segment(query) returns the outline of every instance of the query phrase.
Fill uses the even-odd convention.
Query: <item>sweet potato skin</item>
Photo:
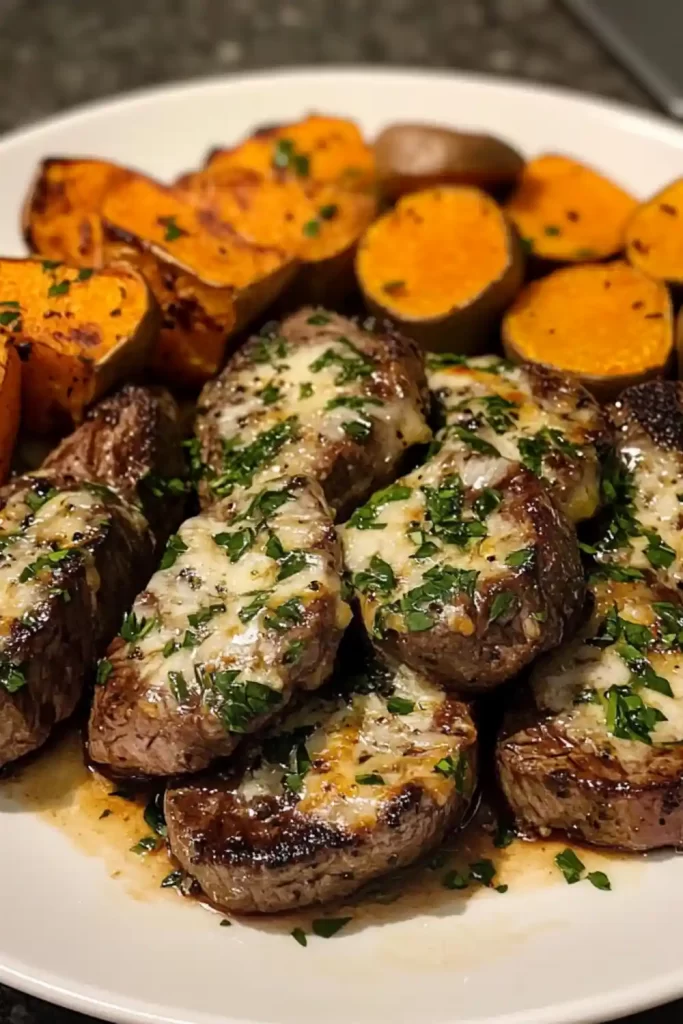
[[[665,285],[650,278],[621,261],[564,268],[526,286],[504,318],[502,329],[503,348],[507,357],[516,362],[530,361],[543,363],[574,376],[601,401],[611,401],[626,387],[670,374],[675,366],[674,326],[671,299]],[[633,366],[624,361],[635,353],[645,356],[642,364]],[[599,370],[600,351],[604,360],[604,373]],[[560,311],[568,318],[563,324],[558,317]],[[581,291],[586,284],[592,292]],[[651,347],[645,351],[646,339]]]
[[[443,184],[470,185],[493,192],[514,184],[522,171],[524,160],[520,153],[496,136],[469,133],[426,123],[398,123],[390,125],[381,132],[374,144],[377,175],[381,192],[390,199],[394,200],[408,193]]]
[[[21,360],[22,400],[25,427],[33,433],[61,432],[81,422],[87,407],[117,383],[141,372],[159,327],[159,311],[145,280],[128,265],[112,266],[99,271],[79,270],[49,261],[0,259],[0,297],[8,311],[0,330]]]
[[[516,295],[524,277],[524,258],[517,236],[492,198],[479,190],[462,186],[431,189],[409,195],[400,200],[395,208],[371,225],[361,241],[356,258],[356,273],[367,306],[372,313],[387,319],[428,351],[455,351],[468,354],[484,351],[500,316]],[[497,236],[497,266],[490,276],[484,273],[478,275],[471,294],[450,300],[444,285],[443,312],[432,314],[401,311],[402,297],[410,294],[411,280],[388,280],[394,277],[403,278],[412,273],[421,274],[424,282],[427,274],[437,280],[440,259],[447,263],[455,253],[460,255],[463,268],[475,261],[469,250],[477,242],[479,231],[472,227],[472,216],[482,225],[495,219]],[[400,261],[396,266],[387,268],[385,283],[379,286],[384,270],[378,264],[383,248],[385,257],[395,253]],[[470,211],[467,237],[458,235],[460,228],[456,211],[460,204]],[[442,234],[443,252],[434,245],[434,239],[423,234],[429,215],[429,229]],[[451,287],[459,275],[451,271]],[[412,262],[404,265],[404,251]],[[394,233],[384,237],[380,234],[386,230]],[[451,212],[447,216],[442,213],[450,206]]]
[[[526,163],[517,188],[505,206],[506,212],[515,225],[529,254],[536,258],[536,270],[548,270],[561,265],[588,262],[606,259],[619,253],[623,248],[626,223],[636,206],[636,200],[612,181],[585,164],[559,154],[544,154]]]
[[[678,297],[683,286],[683,178],[679,178],[636,208],[626,226],[625,237],[627,259],[632,265],[653,277],[666,282],[674,287]]]
[[[0,486],[8,478],[15,443],[19,427],[21,406],[21,368],[19,356],[13,346],[6,340],[0,340]]]

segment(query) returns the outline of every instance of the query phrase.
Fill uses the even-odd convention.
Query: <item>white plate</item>
[[[82,852],[64,833],[5,799],[0,786],[0,981],[64,1005],[120,1022],[161,1021],[288,1024],[466,1024],[570,1024],[603,1020],[683,995],[683,861],[672,856],[610,868],[615,890],[607,895],[585,884],[511,888],[505,897],[489,891],[452,909],[442,906],[310,943],[304,950],[289,937],[256,927],[218,928],[217,917],[177,899],[135,900],[121,883],[110,879],[103,861]],[[235,140],[254,125],[298,117],[310,109],[353,116],[370,132],[393,119],[427,119],[502,133],[528,153],[558,149],[588,160],[642,196],[683,173],[683,131],[662,120],[616,106],[541,88],[463,76],[395,71],[326,70],[214,80],[143,93],[88,108],[9,137],[0,143],[0,253],[23,253],[17,222],[20,202],[37,161],[47,155],[95,155],[134,165],[165,179],[198,162],[209,145]]]

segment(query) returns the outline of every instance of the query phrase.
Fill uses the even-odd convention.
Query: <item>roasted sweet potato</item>
[[[0,265],[0,339],[8,341],[22,362],[23,423],[30,432],[43,433],[62,430],[80,422],[87,406],[115,384],[143,368],[159,327],[159,310],[145,281],[132,267],[117,265],[97,271],[72,268],[52,261],[2,259]]]
[[[674,338],[672,304],[666,287],[623,261],[607,264],[563,268],[527,286],[503,319],[503,343],[506,354],[513,360],[539,362],[573,374],[600,399],[612,399],[625,387],[667,373],[674,363]]]
[[[502,140],[494,136],[469,133],[429,124],[396,123],[385,128],[376,139],[374,147],[378,184],[383,194],[392,200],[408,193],[443,184],[471,185],[490,191],[495,191],[514,184],[522,171],[524,160],[520,153]]]
[[[298,122],[268,127],[257,131],[249,138],[235,147],[227,149],[214,149],[207,157],[205,168],[209,173],[221,173],[228,168],[247,168],[266,176],[289,178],[326,184],[336,184],[345,188],[362,189],[372,188],[374,184],[374,157],[372,149],[364,140],[355,122],[335,117],[311,115]]]
[[[292,278],[298,265],[294,257],[282,248],[251,243],[228,224],[179,195],[175,191],[132,171],[106,194],[102,209],[105,235],[117,256],[132,259],[144,272],[161,305],[163,316],[161,341],[151,363],[156,372],[178,385],[196,387],[216,372],[223,361],[228,337],[264,310]],[[150,255],[158,262],[156,270],[151,266]]]
[[[97,160],[53,158],[42,161],[25,201],[22,216],[22,227],[29,250],[48,259],[66,262],[76,266],[101,266],[103,261],[103,241],[101,220],[99,214],[106,191],[127,172],[110,162]]]
[[[0,339],[0,484],[4,483],[8,475],[20,420],[21,382],[20,360],[13,346],[6,339]],[[0,304],[0,325],[16,311],[14,307]]]
[[[549,154],[532,159],[524,168],[518,187],[506,206],[507,213],[515,224],[527,250],[541,260],[556,264],[579,263],[605,259],[623,250],[626,223],[636,206],[636,200],[613,182],[588,166],[565,156]]]
[[[369,227],[360,244],[356,260],[356,271],[369,310],[387,317],[428,350],[448,350],[466,353],[481,351],[487,344],[493,326],[514,297],[523,279],[523,258],[518,241],[497,204],[487,194],[470,187],[441,187],[407,195],[391,210]]]
[[[679,178],[636,209],[627,224],[625,235],[627,257],[631,264],[651,276],[675,286],[683,286],[683,178]]]

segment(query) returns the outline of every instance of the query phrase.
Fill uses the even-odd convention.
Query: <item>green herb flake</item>
[[[275,385],[270,383],[260,391],[258,397],[260,397],[262,401],[265,405],[271,405],[278,401],[281,395],[281,389]]]
[[[404,485],[395,484],[375,493],[366,504],[356,509],[347,523],[346,528],[354,528],[363,530],[372,529],[384,529],[387,524],[377,524],[375,520],[380,510],[385,504],[405,500],[412,494],[412,489]]]
[[[329,938],[335,935],[351,921],[353,917],[343,917],[339,918],[326,918],[313,920],[311,926],[314,934],[322,938]]]
[[[454,779],[456,790],[459,794],[463,793],[468,770],[468,764],[467,759],[460,754],[456,754],[455,758],[451,755],[441,759],[434,766],[433,771],[446,777]]]
[[[184,872],[180,870],[174,870],[164,877],[160,885],[161,888],[171,888],[178,887],[184,879]]]
[[[573,850],[569,848],[565,848],[565,850],[555,856],[555,863],[564,876],[568,884],[575,884],[581,880],[585,871],[585,866]]]
[[[21,312],[18,310],[6,310],[1,312],[0,313],[0,325],[5,326],[15,325],[21,318]]]
[[[535,557],[535,547],[529,547],[527,548],[519,549],[509,554],[505,560],[506,565],[517,568],[525,568],[532,565]]]
[[[552,225],[548,225],[544,227],[544,234],[549,237],[556,237],[561,234],[561,230],[558,226]]]
[[[159,568],[165,570],[172,567],[176,562],[179,555],[187,551],[189,547],[179,535],[175,534],[170,537],[167,542],[166,548],[162,557]]]
[[[421,611],[409,611],[405,616],[405,624],[408,632],[423,632],[432,629],[436,623],[434,618],[427,614]]]
[[[379,594],[389,594],[396,587],[396,579],[391,565],[374,553],[371,559],[367,570],[356,573],[352,580],[354,588],[362,593]]]
[[[495,596],[490,608],[488,621],[491,623],[501,619],[508,620],[517,612],[519,605],[519,601],[516,595],[509,591],[504,590],[498,592]]]
[[[648,542],[646,547],[644,553],[651,565],[655,568],[661,568],[668,569],[674,561],[676,556],[675,550],[664,541],[656,531],[645,530],[644,532]]]
[[[304,608],[300,600],[296,598],[291,598],[267,614],[264,619],[264,623],[267,628],[282,632],[301,624],[303,621]]]
[[[189,233],[178,225],[175,214],[169,216],[163,216],[158,218],[158,223],[165,228],[164,241],[169,242],[175,241],[182,236]]]
[[[289,646],[283,657],[283,663],[288,665],[295,664],[299,661],[304,651],[305,646],[303,641],[293,641]]]
[[[295,927],[290,933],[290,934],[300,946],[305,947],[307,946],[307,937],[305,931],[299,927]]]
[[[319,208],[318,213],[323,220],[331,220],[335,218],[339,212],[339,208],[337,204],[326,204]]]
[[[249,527],[245,529],[233,532],[223,532],[213,536],[214,542],[219,546],[225,549],[230,562],[234,564],[252,547],[256,537],[255,531]]]
[[[184,675],[181,671],[170,671],[167,676],[170,689],[173,696],[177,703],[182,704],[188,697],[189,693],[187,684]]]
[[[43,260],[41,263],[42,268],[44,272],[50,272],[62,266],[62,261]]]
[[[496,869],[493,863],[490,859],[483,859],[469,865],[469,873],[471,881],[477,882],[486,887],[491,887],[494,878],[496,874]]]
[[[97,664],[95,679],[96,685],[105,685],[113,671],[113,665],[108,659],[101,659]]]
[[[89,280],[92,276],[95,271],[91,268],[81,268],[78,273],[77,278],[78,282],[83,282]]]
[[[300,383],[299,390],[299,395],[300,401],[311,397],[314,393],[314,388],[312,382],[308,381]]]
[[[148,802],[144,811],[144,819],[146,823],[154,833],[165,838],[168,834],[168,831],[163,807],[164,795],[162,791],[156,793]]]
[[[27,684],[27,679],[21,666],[17,665],[6,659],[0,656],[0,687],[8,693],[15,693]]]
[[[157,849],[158,841],[155,836],[145,836],[138,841],[134,845],[130,847],[130,852],[143,856]]]
[[[504,849],[508,847],[514,842],[517,837],[514,830],[502,824],[499,824],[494,835],[493,842],[495,848]]]
[[[307,324],[314,326],[323,326],[329,324],[331,321],[331,317],[326,314],[322,313],[316,313],[307,318]]]
[[[71,282],[67,280],[53,283],[48,290],[48,298],[59,297],[68,294],[71,284]]]
[[[320,221],[316,219],[312,219],[303,224],[302,231],[305,237],[313,238],[319,235],[321,227]]]
[[[469,881],[463,874],[456,870],[451,870],[442,878],[442,883],[444,887],[450,890],[463,890],[467,889],[469,885]]]
[[[119,634],[124,640],[131,644],[136,643],[148,635],[157,625],[158,621],[155,617],[147,618],[143,616],[139,620],[135,612],[125,614]]]
[[[385,785],[385,780],[379,773],[367,773],[365,774],[359,774],[355,776],[356,783],[360,785]]]
[[[609,878],[603,871],[595,871],[593,872],[589,872],[587,876],[588,881],[596,888],[603,891],[611,891],[612,886]]]
[[[281,562],[276,582],[280,582],[293,576],[304,570],[308,564],[308,556],[306,552],[302,550],[292,550],[285,555]]]
[[[397,696],[392,696],[387,701],[387,709],[390,713],[400,715],[406,715],[412,713],[415,709],[415,701]]]

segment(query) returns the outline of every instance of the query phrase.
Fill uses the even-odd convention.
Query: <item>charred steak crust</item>
[[[508,715],[496,752],[500,782],[521,826],[536,833],[560,828],[592,843],[637,850],[683,844],[683,602],[680,591],[681,563],[679,498],[681,473],[680,386],[669,382],[654,382],[626,390],[611,411],[617,435],[617,461],[606,481],[611,484],[613,507],[604,536],[597,544],[595,572],[591,578],[592,616],[575,639],[535,665],[522,706]]]
[[[195,878],[215,905],[236,912],[271,912],[292,909],[349,895],[371,879],[410,862],[439,842],[445,832],[463,819],[476,783],[476,733],[467,706],[449,697],[404,666],[385,674],[381,688],[314,697],[246,752],[242,767],[167,789],[165,807],[171,850],[184,869]]]
[[[153,563],[153,538],[141,513],[104,486],[93,485],[53,472],[15,479],[0,497],[0,591],[2,598],[0,649],[0,766],[37,748],[46,740],[55,724],[72,714],[97,657],[118,626],[123,609],[130,603]]]
[[[162,546],[181,520],[185,503],[183,494],[164,486],[169,481],[183,481],[186,471],[182,450],[177,405],[166,389],[126,385],[119,391],[90,410],[83,425],[59,444],[47,458],[42,468],[66,473],[76,479],[99,482],[114,489],[128,501],[140,502],[158,543]]]
[[[495,447],[508,459],[521,462],[549,486],[557,503],[572,522],[592,517],[600,502],[600,457],[611,435],[606,418],[594,398],[574,379],[539,364],[515,365],[492,355],[468,358],[447,353],[427,355],[427,376],[429,388],[437,407],[437,418],[447,428],[464,428]]]
[[[341,531],[346,561],[366,628],[377,646],[440,685],[469,692],[481,692],[512,677],[541,652],[559,643],[574,623],[584,602],[583,576],[575,533],[534,474],[488,450],[472,450],[468,441],[447,438],[439,451],[424,465],[375,496],[354,514]]]
[[[303,474],[316,480],[322,487],[330,506],[343,517],[375,488],[389,482],[408,448],[431,439],[425,417],[427,394],[422,358],[413,344],[389,329],[377,334],[340,315],[307,308],[263,330],[233,356],[220,376],[206,385],[199,399],[196,429],[208,475],[201,489],[204,506],[231,493],[237,486],[250,486],[278,474]]]
[[[92,759],[121,771],[152,776],[205,769],[214,758],[230,754],[244,733],[253,732],[281,710],[296,690],[318,688],[331,673],[339,640],[351,614],[341,595],[341,551],[325,500],[318,486],[299,476],[274,479],[269,487],[244,492],[186,522],[170,540],[161,565],[133,605],[132,612],[106,655],[112,669],[104,684],[96,689],[88,734]]]

